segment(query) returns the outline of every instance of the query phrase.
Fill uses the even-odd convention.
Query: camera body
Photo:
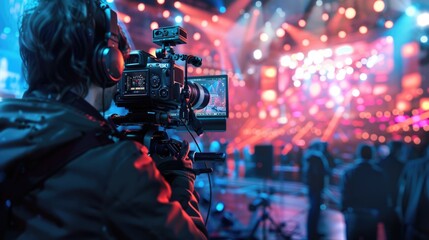
[[[115,124],[124,125],[143,124],[147,123],[172,128],[180,128],[183,124],[190,125],[195,129],[201,129],[202,124],[210,130],[223,132],[226,128],[226,119],[228,115],[228,79],[227,75],[188,77],[183,69],[175,64],[176,60],[186,61],[185,68],[188,63],[198,67],[202,65],[202,59],[193,55],[175,54],[172,46],[186,43],[186,33],[180,26],[172,26],[153,30],[153,42],[161,46],[156,52],[156,57],[142,50],[133,50],[126,61],[122,77],[117,86],[117,91],[114,99],[116,106],[125,108],[129,111],[126,116],[117,116],[110,118]]]
[[[115,99],[117,106],[124,107],[132,112],[150,110],[168,111],[177,109],[181,101],[180,93],[184,85],[184,77],[183,70],[175,64],[174,60],[170,58],[156,58],[148,53],[141,50],[135,50],[131,52],[125,64],[125,69],[122,78],[119,82],[117,92]]]

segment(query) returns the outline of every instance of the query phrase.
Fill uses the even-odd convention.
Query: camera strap
[[[5,180],[0,183],[0,198],[1,202],[0,211],[0,239],[4,239],[6,236],[6,230],[11,227],[11,210],[13,206],[13,203],[20,201],[29,193],[33,190],[42,185],[44,181],[53,175],[59,170],[74,159],[91,149],[101,146],[109,144],[114,142],[106,134],[102,133],[101,134],[99,129],[91,131],[85,132],[82,136],[57,148],[52,152],[45,155],[48,155],[37,160],[37,163],[31,162],[31,167],[28,167],[28,163],[24,161],[18,162]]]

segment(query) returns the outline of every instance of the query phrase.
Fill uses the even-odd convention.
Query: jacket
[[[356,159],[358,161],[349,168],[345,170],[342,180],[341,191],[342,198],[341,203],[341,210],[344,211],[351,209],[355,211],[364,211],[373,210],[377,212],[380,218],[384,214],[385,214],[388,203],[388,192],[386,188],[387,179],[384,173],[378,166],[367,161],[368,160]]]
[[[168,183],[158,170],[152,158],[147,155],[147,148],[135,141],[123,140],[91,149],[82,154],[57,171],[39,186],[11,207],[11,218],[13,222],[13,235],[18,239],[207,239],[207,232],[198,208],[198,202],[193,192],[193,183],[184,188],[181,182]],[[38,98],[8,99],[0,102],[0,169],[6,169],[15,162],[26,161],[36,165],[39,160],[59,148],[64,144],[77,138],[85,131],[98,130],[102,132],[110,131],[111,127],[92,106],[82,99],[67,104]]]
[[[399,183],[398,199],[397,201],[396,210],[398,214],[406,235],[405,239],[429,239],[429,224],[428,220],[429,216],[429,159],[427,156],[420,159],[413,160],[407,163],[401,175]],[[419,235],[424,236],[419,238]]]

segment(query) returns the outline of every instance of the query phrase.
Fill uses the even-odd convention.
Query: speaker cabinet
[[[255,173],[256,178],[257,177],[264,178],[271,178],[273,174],[274,156],[274,150],[273,145],[255,145],[254,150]]]

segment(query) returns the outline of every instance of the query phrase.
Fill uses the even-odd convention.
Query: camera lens
[[[195,109],[202,109],[207,106],[210,100],[210,94],[207,88],[198,83],[190,82],[189,82],[190,102],[191,106]]]

